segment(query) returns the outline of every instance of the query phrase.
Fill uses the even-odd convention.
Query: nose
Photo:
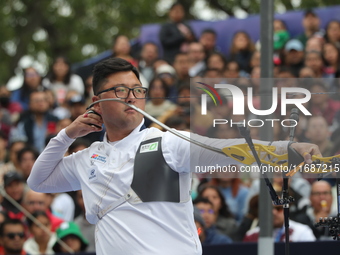
[[[128,93],[128,97],[127,95],[126,101],[127,103],[131,103],[136,99],[133,93],[133,90],[130,89]]]

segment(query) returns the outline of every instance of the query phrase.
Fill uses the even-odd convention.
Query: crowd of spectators
[[[58,194],[42,194],[29,190],[25,182],[35,161],[50,139],[86,110],[93,96],[91,73],[82,78],[73,72],[67,58],[61,56],[54,59],[47,75],[43,76],[33,66],[23,69],[24,82],[20,88],[10,92],[4,85],[0,89],[0,182],[8,195],[2,197],[0,216],[0,254],[20,253],[39,254],[51,254],[55,252],[65,252],[64,246],[56,242],[57,236],[76,251],[94,252],[94,227],[86,221],[81,191]],[[200,114],[200,106],[195,93],[190,90],[190,80],[209,78],[237,85],[244,91],[249,87],[253,88],[253,102],[255,109],[260,103],[260,46],[258,42],[253,42],[246,32],[240,31],[233,35],[232,45],[228,55],[221,54],[216,43],[218,37],[213,28],[204,30],[197,38],[185,19],[183,5],[176,3],[169,9],[169,22],[163,25],[159,34],[163,55],[157,45],[151,42],[145,43],[136,57],[132,54],[128,36],[120,35],[115,38],[112,56],[127,59],[140,70],[142,84],[149,88],[149,98],[146,104],[146,112],[172,128],[180,130],[190,130],[201,135],[224,139],[240,137],[235,126],[225,125],[212,126],[212,119],[246,120],[257,117],[246,111],[245,116],[233,116],[231,94],[222,94],[222,105],[211,107],[205,116]],[[320,25],[320,19],[313,10],[306,10],[302,22],[305,31],[295,38],[291,37],[283,21],[274,20],[274,52],[273,59],[275,84],[277,88],[298,86],[308,89],[312,94],[311,100],[303,105],[312,113],[311,117],[301,116],[296,131],[296,141],[316,143],[324,156],[331,156],[340,152],[340,110],[339,84],[340,68],[340,21],[332,20],[324,29]],[[259,231],[258,225],[259,179],[254,175],[228,176],[199,175],[193,179],[192,196],[195,207],[194,216],[202,244],[225,244],[244,241],[249,242],[257,240]],[[300,173],[290,179],[289,193],[296,198],[291,207],[291,241],[308,241],[329,239],[327,230],[313,226],[320,217],[337,216],[334,179],[319,181],[313,176]],[[67,153],[70,154],[88,147],[91,143],[102,139],[106,128],[102,132],[90,134],[74,142]],[[273,225],[275,242],[284,240],[282,206],[273,208]],[[38,222],[52,232],[48,236],[36,222],[31,220],[14,204],[13,200],[35,216]],[[288,132],[284,127],[274,124],[274,140],[287,140]],[[279,190],[282,184],[281,177],[273,177],[274,189]],[[251,128],[252,138],[259,138],[259,128]],[[146,119],[146,126],[158,126]],[[288,118],[275,112],[277,119]]]

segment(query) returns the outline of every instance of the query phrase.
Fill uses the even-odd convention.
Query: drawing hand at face
[[[72,122],[66,129],[66,134],[71,138],[75,139],[75,138],[84,136],[92,132],[98,132],[102,130],[102,126],[103,122],[101,115],[96,112],[96,111],[89,109],[82,115],[81,115]]]

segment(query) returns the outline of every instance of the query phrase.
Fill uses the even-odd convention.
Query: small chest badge
[[[140,153],[142,153],[151,152],[159,150],[158,149],[158,142],[153,142],[155,143],[150,143],[142,145],[141,144]]]
[[[95,160],[93,161],[101,163],[106,163],[106,157],[96,154],[94,154],[91,156],[91,160]]]
[[[96,169],[91,169],[89,170],[88,171],[88,175],[89,181],[92,181],[97,179]]]

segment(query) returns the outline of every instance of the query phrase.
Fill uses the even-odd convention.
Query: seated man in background
[[[24,255],[27,253],[23,250],[23,246],[25,241],[25,227],[23,222],[18,219],[6,219],[0,226],[0,240],[2,244],[2,246],[0,249],[0,255]]]
[[[296,222],[292,220],[289,220],[289,240],[292,242],[304,242],[317,240],[309,226]],[[273,236],[275,242],[284,242],[285,240],[284,214],[283,210],[283,206],[273,206],[272,212],[273,214]],[[257,242],[259,237],[260,228],[258,226],[246,232],[246,234],[243,240],[245,242]]]

